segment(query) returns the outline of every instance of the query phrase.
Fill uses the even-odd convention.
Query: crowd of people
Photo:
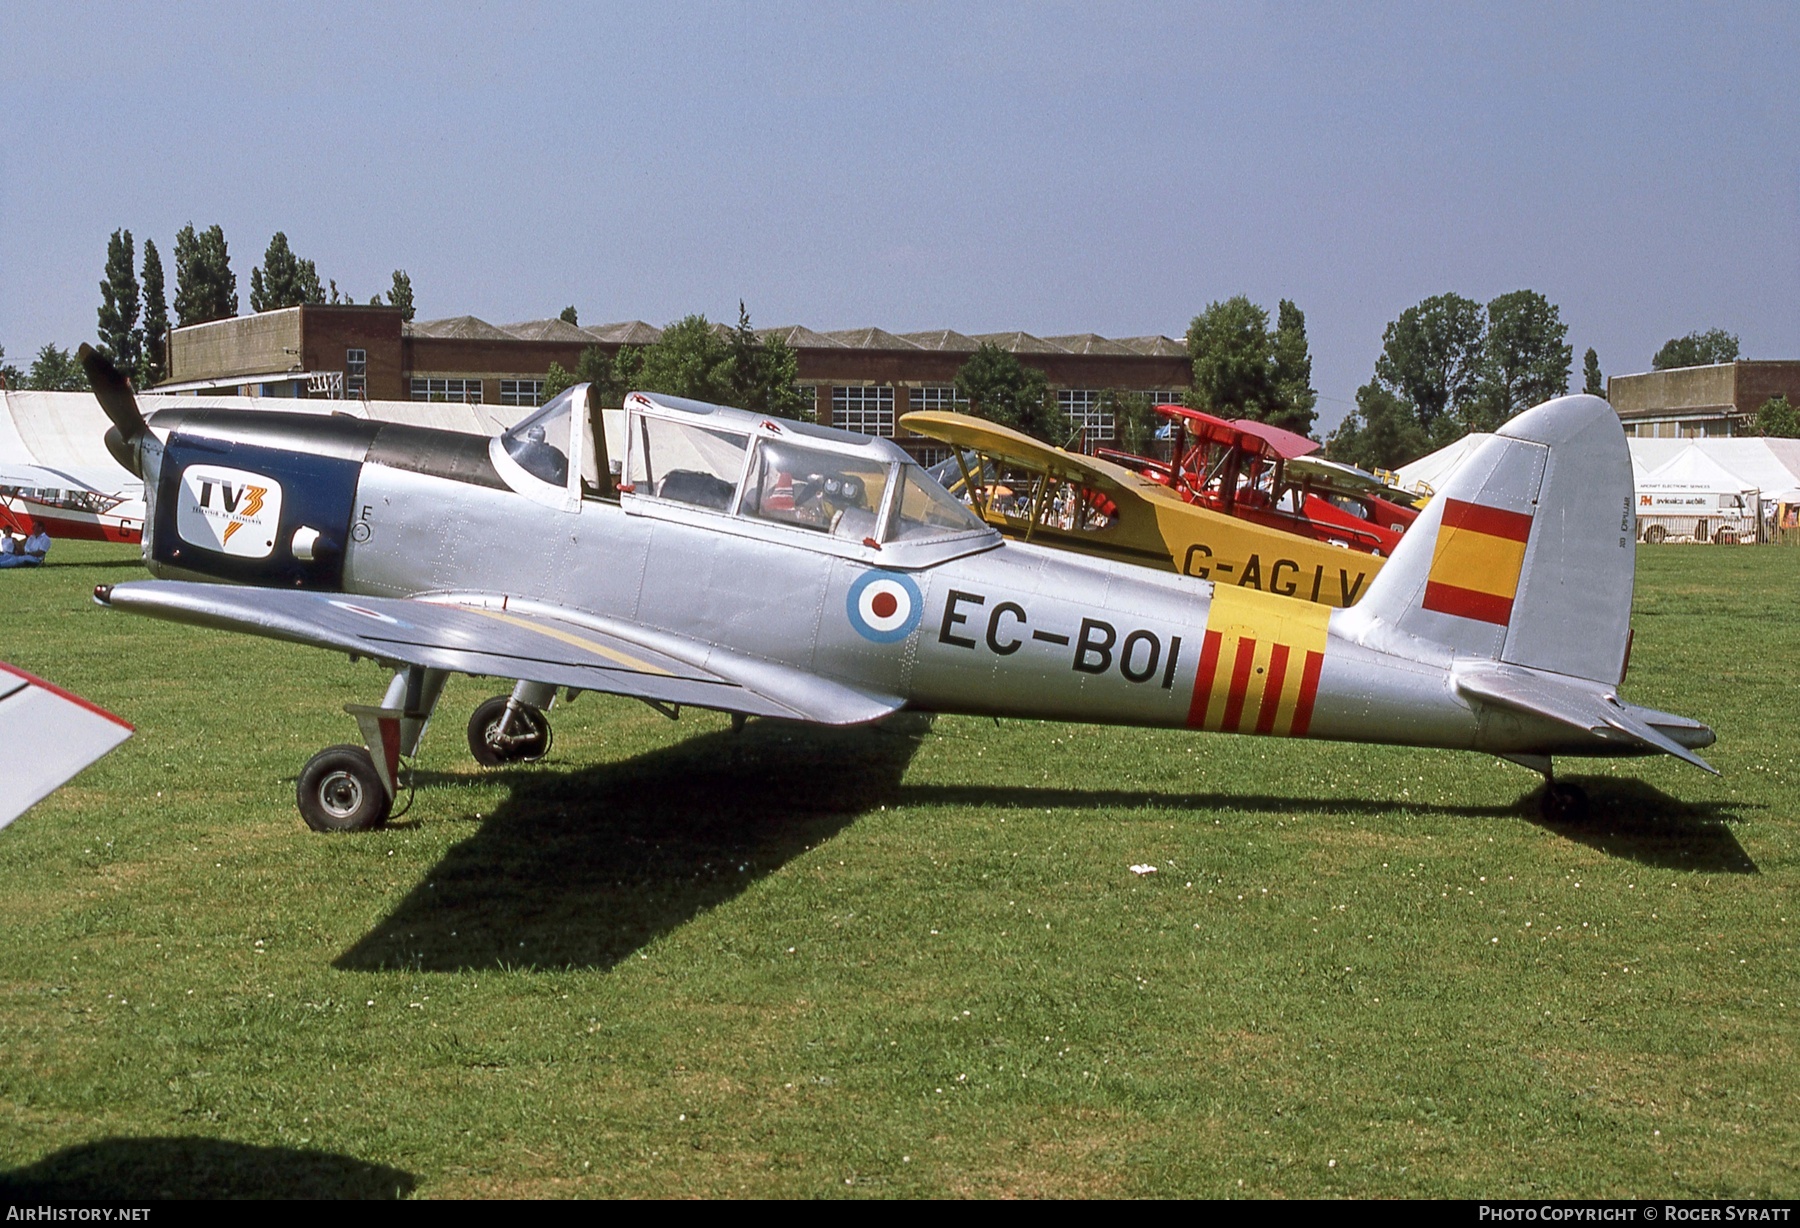
[[[51,545],[51,539],[42,520],[33,520],[29,535],[18,535],[10,529],[0,529],[0,569],[39,566],[44,562]]]

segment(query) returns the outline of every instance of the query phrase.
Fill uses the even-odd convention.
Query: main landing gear
[[[448,676],[445,671],[410,666],[395,673],[380,706],[347,704],[344,709],[357,719],[365,745],[332,745],[314,756],[301,772],[296,791],[297,806],[308,827],[318,831],[357,831],[380,827],[390,818],[398,789],[401,759],[414,756]],[[555,698],[555,686],[519,681],[509,696],[495,696],[477,707],[468,725],[469,748],[478,763],[489,767],[540,760],[549,751],[553,736],[546,710]]]
[[[1544,778],[1544,786],[1539,796],[1539,809],[1541,818],[1550,823],[1563,823],[1576,822],[1586,817],[1589,803],[1586,793],[1579,786],[1566,782],[1559,783],[1554,779],[1552,759],[1547,755],[1518,754],[1501,757],[1542,774]]]
[[[318,831],[353,831],[377,828],[389,819],[397,792],[400,758],[414,755],[448,675],[445,671],[411,667],[395,673],[380,706],[346,705],[344,709],[358,721],[366,746],[340,745],[327,748],[312,758],[301,772],[296,791],[297,806],[308,827]]]
[[[519,682],[510,696],[495,696],[480,704],[471,716],[467,730],[468,744],[472,755],[482,766],[493,767],[542,759],[552,745],[552,730],[546,711],[555,696],[555,687],[546,684]]]

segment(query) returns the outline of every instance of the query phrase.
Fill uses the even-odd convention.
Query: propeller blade
[[[87,343],[83,343],[78,349],[78,357],[87,376],[90,387],[107,416],[117,428],[124,442],[131,445],[147,428],[147,424],[136,404],[134,394],[126,377],[108,360]]]

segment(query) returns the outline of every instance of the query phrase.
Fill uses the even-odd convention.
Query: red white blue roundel
[[[922,598],[917,586],[910,577],[898,572],[871,570],[859,577],[850,587],[847,599],[847,615],[852,626],[862,637],[877,643],[893,643],[904,639],[918,627],[922,614]]]

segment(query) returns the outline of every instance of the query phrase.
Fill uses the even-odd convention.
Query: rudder
[[[1623,672],[1635,567],[1630,454],[1617,417],[1604,399],[1572,395],[1547,402],[1511,419],[1458,467],[1408,532],[1359,605],[1344,615],[1349,633],[1371,619],[1469,655],[1615,685]]]

